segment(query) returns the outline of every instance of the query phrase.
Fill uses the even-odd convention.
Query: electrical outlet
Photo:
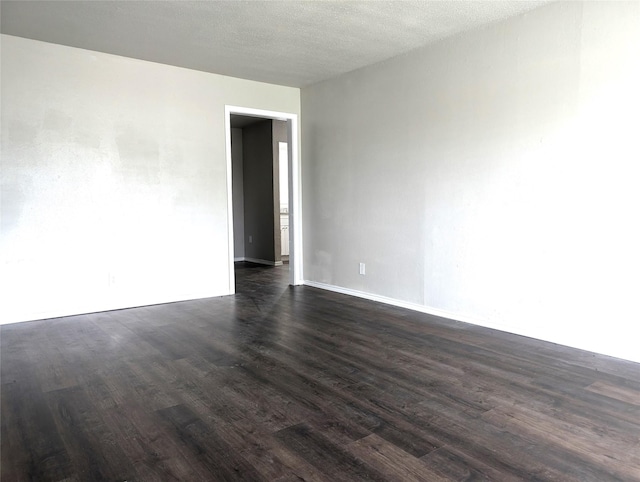
[[[365,270],[365,263],[361,263],[363,262],[359,263],[359,274],[361,275],[365,275],[366,271]]]
[[[252,235],[249,235],[248,237],[248,241],[251,245],[253,241]]]

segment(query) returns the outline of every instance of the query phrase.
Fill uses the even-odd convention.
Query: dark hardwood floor
[[[579,481],[640,480],[640,365],[307,287],[287,287],[286,268],[267,268],[244,265],[237,270],[238,295],[11,325],[1,326],[1,481],[42,480],[120,481],[293,480],[353,481],[358,480],[574,480]]]

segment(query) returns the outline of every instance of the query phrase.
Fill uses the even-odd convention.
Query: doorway
[[[238,214],[238,206],[234,206],[234,190],[239,190],[238,180],[233,177],[233,162],[232,129],[233,125],[246,127],[252,124],[256,125],[270,121],[282,131],[286,130],[286,145],[281,136],[274,144],[272,161],[276,178],[266,182],[279,182],[280,161],[286,162],[288,176],[286,189],[276,189],[275,192],[286,191],[286,198],[281,199],[279,194],[272,201],[272,209],[274,225],[279,227],[272,241],[278,254],[278,259],[273,258],[273,265],[281,264],[283,244],[288,244],[289,284],[294,285],[302,284],[302,222],[300,176],[300,168],[298,152],[298,116],[293,114],[232,106],[225,106],[227,172],[227,182],[229,229],[229,294],[235,293],[235,273],[236,247],[243,244],[236,239],[238,235],[243,236],[247,247],[253,249],[252,244],[254,240],[252,233],[239,230],[236,216],[236,227],[234,231],[234,208]],[[282,228],[282,213],[286,209],[286,234]]]

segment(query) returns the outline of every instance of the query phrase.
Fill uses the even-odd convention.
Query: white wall
[[[640,362],[637,303],[640,290],[640,3],[570,3],[552,4],[513,19],[302,89],[305,278],[318,286],[347,288],[365,296],[374,295],[418,309]],[[366,276],[358,275],[358,262],[366,262]]]
[[[1,322],[10,322],[229,293],[228,234],[225,143],[225,104],[299,114],[299,90],[227,77],[2,35],[1,39],[2,125],[2,158],[0,264]]]

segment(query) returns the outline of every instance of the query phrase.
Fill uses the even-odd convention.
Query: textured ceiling
[[[302,87],[397,55],[454,34],[519,14],[543,4],[546,0],[520,1],[238,1],[17,1],[1,0],[1,33],[215,73],[289,86]]]

